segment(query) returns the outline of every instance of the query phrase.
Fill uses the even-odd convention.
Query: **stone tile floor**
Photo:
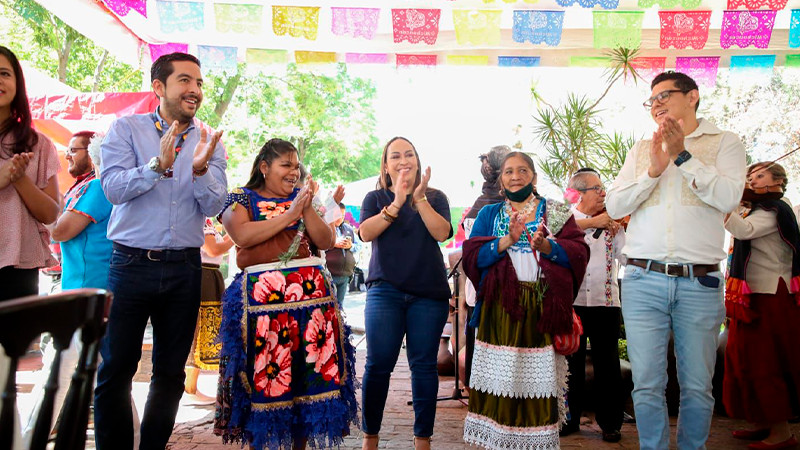
[[[395,449],[411,449],[413,432],[413,409],[405,403],[411,398],[411,384],[409,367],[402,351],[392,379],[382,427],[380,448]],[[223,445],[219,437],[212,435],[214,406],[196,406],[180,405],[175,427],[167,448],[174,450],[209,449],[238,449],[239,445],[231,446]],[[473,448],[462,442],[463,424],[467,409],[461,402],[453,400],[438,402],[435,434],[432,447],[437,450],[449,450]],[[561,439],[561,448],[610,449],[639,449],[635,424],[625,424],[622,430],[623,438],[621,442],[613,444],[602,442],[599,428],[590,414],[582,418],[581,431]],[[743,422],[715,415],[707,447],[711,450],[746,449],[746,442],[733,439],[730,434],[732,430],[742,426]],[[41,367],[41,357],[35,352],[20,362],[18,377],[19,400],[21,409],[28,407],[25,403]],[[151,372],[149,347],[146,341],[140,367],[134,379],[133,395],[138,411],[143,411]],[[347,296],[345,303],[348,323],[356,330],[363,329],[363,315],[364,293],[354,293]],[[204,371],[198,382],[199,389],[203,394],[212,395],[216,392],[216,373]],[[454,377],[440,377],[439,395],[445,397],[453,394]],[[354,428],[353,435],[346,438],[342,449],[360,449],[361,432]],[[357,374],[363,373],[366,353],[365,346],[361,341],[357,354]],[[676,418],[671,418],[671,448],[675,448]],[[90,428],[87,438],[87,448],[94,449],[93,433]],[[792,431],[800,438],[800,424],[792,424]],[[359,343],[360,339],[357,335],[354,342]]]
[[[413,409],[405,403],[411,396],[410,372],[403,350],[392,378],[381,434],[380,448],[395,449],[412,449],[413,421]],[[175,427],[167,448],[173,450],[207,449],[211,450],[236,449],[240,447],[223,445],[219,437],[213,435],[213,406],[192,406],[182,405],[179,410]],[[437,450],[450,450],[474,448],[465,444],[462,438],[463,422],[467,409],[460,401],[448,400],[438,404],[433,448]],[[613,444],[603,442],[597,425],[590,414],[582,418],[582,427],[580,432],[561,438],[561,448],[610,449],[639,449],[635,424],[625,424],[622,430],[623,438],[621,442]],[[730,431],[742,426],[743,422],[715,415],[707,447],[711,450],[745,449],[746,442],[732,439]],[[21,361],[18,381],[19,385],[20,401],[24,404],[41,366],[40,358],[33,354]],[[142,364],[134,379],[133,395],[138,411],[142,411],[147,393],[150,369],[150,350],[144,350]],[[199,388],[202,393],[211,394],[215,391],[216,373],[207,372],[200,375]],[[450,396],[453,390],[454,377],[440,377],[439,396]],[[353,429],[353,436],[347,437],[342,449],[360,449],[360,431]],[[361,347],[357,353],[357,373],[363,373],[366,351]],[[671,418],[671,448],[675,448],[675,432],[676,418]],[[87,438],[87,449],[94,449],[93,434],[90,428]],[[800,424],[792,424],[792,431],[800,438]]]

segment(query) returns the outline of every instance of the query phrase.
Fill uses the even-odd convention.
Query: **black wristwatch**
[[[683,150],[682,152],[678,154],[678,155],[674,161],[675,166],[680,166],[687,161],[692,158],[692,154],[687,151],[688,150]]]

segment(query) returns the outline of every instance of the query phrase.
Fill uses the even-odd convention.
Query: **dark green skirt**
[[[568,372],[566,358],[554,352],[551,335],[537,332],[537,324],[542,311],[541,296],[536,283],[520,282],[520,303],[524,310],[523,319],[514,321],[498,301],[482,307],[479,327],[477,331],[470,384],[469,410],[465,423],[464,439],[468,443],[492,449],[559,449],[559,427],[566,417],[564,398]]]

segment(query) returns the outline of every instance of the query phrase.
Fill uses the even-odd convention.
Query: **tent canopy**
[[[786,54],[799,53],[790,46],[791,8],[800,6],[799,0],[705,0],[660,0],[666,6],[660,6],[658,0],[466,0],[423,2],[410,2],[399,0],[353,0],[344,5],[314,0],[283,0],[274,4],[261,0],[197,0],[191,1],[149,0],[36,0],[69,24],[111,51],[126,62],[138,61],[145,68],[151,63],[149,44],[188,44],[189,52],[200,53],[198,46],[213,46],[210,52],[234,51],[238,61],[253,60],[247,50],[288,50],[288,61],[309,57],[291,53],[299,51],[334,52],[326,61],[352,61],[347,54],[389,54],[387,62],[391,63],[397,54],[438,55],[437,64],[473,64],[475,60],[449,59],[452,55],[489,57],[488,65],[498,64],[498,56],[537,56],[541,66],[566,66],[574,63],[573,57],[601,57],[608,48],[595,48],[598,33],[593,29],[597,14],[625,11],[641,15],[641,56],[667,57],[667,67],[673,67],[676,56],[720,56],[720,67],[729,65],[731,56],[756,55],[776,55],[775,65],[784,65]],[[755,44],[723,48],[720,37],[725,9],[733,8],[743,12],[747,6],[778,9],[767,48],[755,48]],[[438,31],[433,45],[394,40],[392,8],[422,8],[439,10]],[[542,43],[516,42],[513,35],[518,11],[563,11],[563,30],[557,45],[552,46]],[[708,21],[708,38],[703,48],[663,49],[659,43],[663,27],[659,12],[683,10],[677,32],[685,37],[692,25],[699,26],[700,18],[691,15],[698,11],[711,11]],[[499,40],[482,41],[480,35],[467,42],[456,32],[454,11],[470,11],[472,23],[489,20],[489,16],[475,15],[478,10],[495,12],[500,28]],[[376,28],[371,39],[353,34],[358,25],[351,16],[334,29],[334,7],[379,9]],[[742,32],[753,31],[753,13],[734,18],[739,22],[728,24]],[[409,37],[431,36],[428,22],[421,29],[408,18]],[[276,10],[285,6],[319,7],[317,12],[303,18],[303,10]],[[525,27],[543,30],[546,25],[525,23]],[[287,57],[271,55],[280,63]],[[341,30],[349,30],[351,35],[340,35]],[[589,8],[580,7],[578,3],[593,5]]]

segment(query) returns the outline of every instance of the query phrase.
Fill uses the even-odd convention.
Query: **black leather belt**
[[[719,264],[694,264],[672,263],[661,263],[646,259],[628,259],[627,264],[647,269],[649,263],[649,270],[661,273],[671,277],[688,277],[692,274],[695,278],[705,276],[710,273],[719,271]]]
[[[156,262],[175,262],[186,261],[189,256],[199,255],[199,248],[170,249],[158,250],[152,250],[135,248],[114,242],[113,245],[114,250],[127,254],[141,257]]]

